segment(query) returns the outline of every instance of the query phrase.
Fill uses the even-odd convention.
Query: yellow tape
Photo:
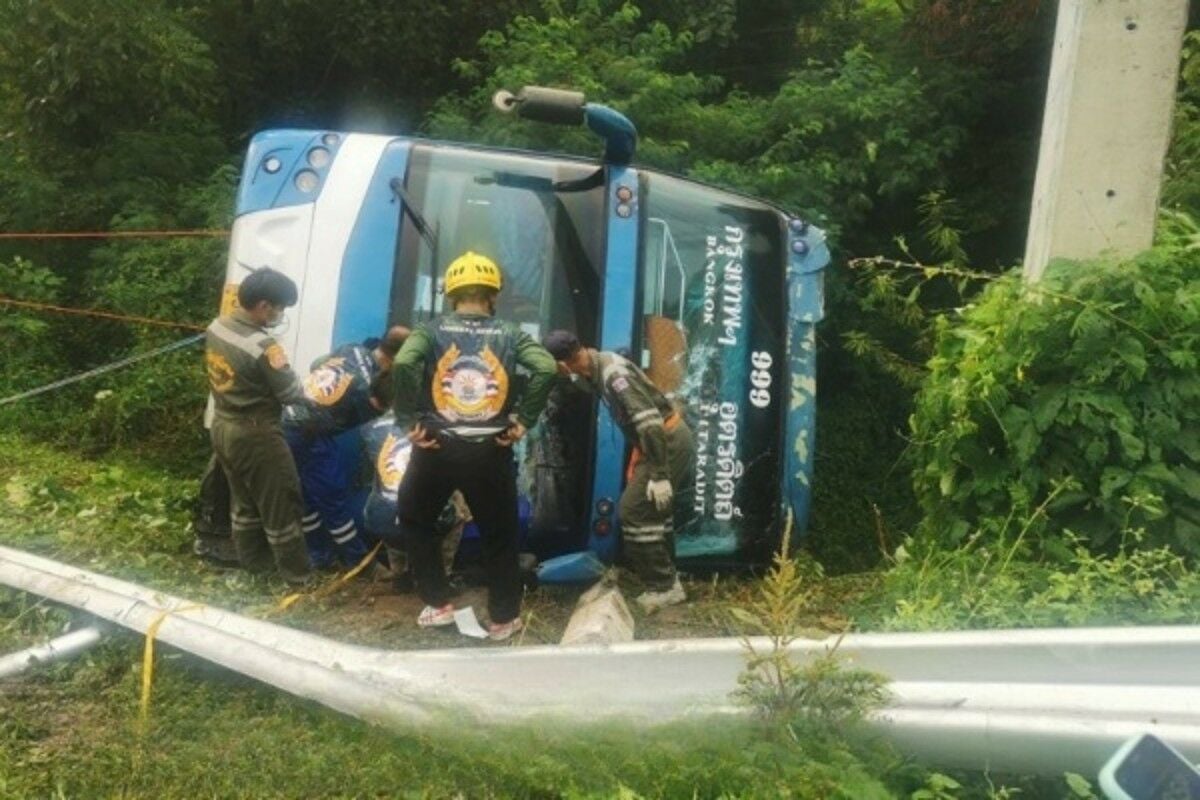
[[[142,681],[139,718],[141,727],[144,732],[148,718],[154,674],[154,642],[159,629],[168,616],[173,613],[181,613],[186,611],[200,609],[202,605],[189,605],[174,609],[163,609],[151,622],[146,629],[143,657]]]
[[[284,612],[291,608],[306,597],[317,599],[329,596],[340,590],[350,581],[356,577],[371,564],[383,545],[381,540],[354,568],[331,582],[306,593],[294,593],[286,596],[273,608],[268,612],[268,616]]]
[[[143,655],[139,721],[143,733],[148,721],[152,692],[154,673],[154,643],[160,627],[171,614],[200,609],[203,605],[189,605],[173,609],[165,609],[158,613],[147,627]],[[338,591],[368,567],[384,544],[380,541],[355,567],[332,582],[309,593],[293,593],[283,598],[277,606],[267,614],[280,613],[289,609],[306,596],[317,598],[329,596]]]

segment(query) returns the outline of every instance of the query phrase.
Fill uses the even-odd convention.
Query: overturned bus
[[[497,94],[497,106],[534,120],[586,124],[606,142],[602,159],[588,159],[392,136],[305,130],[265,130],[250,143],[237,195],[223,306],[236,302],[236,286],[249,269],[268,265],[289,275],[300,289],[299,300],[277,333],[299,370],[336,346],[377,335],[390,324],[414,325],[442,311],[441,281],[446,263],[468,249],[491,256],[506,272],[497,314],[516,321],[536,339],[555,327],[574,330],[585,344],[627,352],[681,405],[697,440],[695,486],[678,493],[677,553],[680,558],[728,562],[760,561],[775,548],[789,518],[802,533],[809,510],[815,415],[815,325],[822,316],[822,271],[829,258],[822,231],[768,203],[631,164],[637,134],[627,118],[573,93],[527,87],[519,95]],[[621,522],[616,517],[627,444],[604,408],[590,394],[555,391],[546,413],[518,450],[527,549],[543,557],[589,550],[606,562],[618,555]]]

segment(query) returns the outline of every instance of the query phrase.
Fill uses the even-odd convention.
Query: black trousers
[[[408,549],[409,561],[418,593],[425,603],[437,607],[449,602],[453,595],[446,578],[441,551],[441,539],[436,530],[437,519],[454,490],[460,490],[480,532],[483,562],[488,590],[489,615],[493,623],[505,623],[519,615],[522,587],[518,566],[518,521],[515,465],[511,449],[497,444],[490,439],[478,443],[442,436],[440,449],[415,448],[398,490],[398,529]]]

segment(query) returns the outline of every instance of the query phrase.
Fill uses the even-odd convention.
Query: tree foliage
[[[583,130],[553,128],[493,113],[489,100],[495,90],[531,84],[572,87],[627,114],[639,127],[638,161],[767,197],[847,236],[883,203],[917,195],[923,186],[939,182],[966,139],[965,129],[944,113],[921,70],[891,52],[851,39],[825,60],[795,59],[782,82],[767,92],[753,93],[713,71],[695,71],[688,67],[712,44],[644,15],[635,4],[613,0],[547,0],[541,16],[523,16],[483,38],[479,60],[457,62],[456,69],[476,87],[471,92],[442,99],[431,114],[428,129],[435,137],[474,140],[521,147],[595,153],[599,145]],[[899,14],[873,14],[869,18],[900,33],[903,21]]]

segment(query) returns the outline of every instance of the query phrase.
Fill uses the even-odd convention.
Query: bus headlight
[[[327,133],[322,136],[322,143],[327,147],[334,147],[340,140],[338,135],[334,133]]]
[[[326,167],[331,160],[330,151],[323,147],[314,147],[308,151],[307,158],[308,164],[315,169],[320,169]]]
[[[270,174],[278,173],[282,166],[282,162],[277,156],[268,156],[262,163],[262,167],[264,171]]]
[[[294,182],[297,189],[304,193],[311,193],[316,190],[319,183],[319,178],[317,174],[311,170],[306,169],[299,172],[295,175]]]
[[[806,241],[797,239],[792,242],[791,247],[792,251],[797,255],[804,256],[809,250],[809,246]]]

